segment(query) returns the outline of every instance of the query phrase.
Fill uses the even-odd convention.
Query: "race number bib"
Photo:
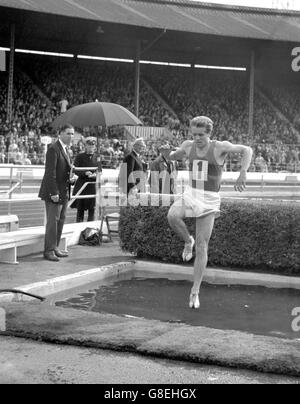
[[[194,160],[193,162],[192,177],[194,181],[199,181],[206,182],[208,179],[208,161],[202,160]]]

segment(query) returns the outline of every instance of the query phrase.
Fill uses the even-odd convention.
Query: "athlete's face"
[[[202,148],[207,146],[209,142],[210,137],[210,133],[207,133],[207,129],[205,128],[192,127],[191,129],[193,137],[193,139],[197,146],[201,147]]]

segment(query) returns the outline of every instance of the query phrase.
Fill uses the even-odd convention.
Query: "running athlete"
[[[241,155],[241,171],[235,185],[235,190],[241,192],[246,188],[246,173],[250,166],[252,155],[252,148],[242,145],[235,145],[227,141],[216,141],[210,139],[213,129],[213,122],[209,117],[199,116],[191,120],[191,129],[193,140],[186,140],[177,151],[171,152],[168,157],[171,160],[181,160],[185,157],[189,162],[189,183],[184,192],[171,207],[168,214],[168,219],[170,226],[184,241],[183,261],[190,261],[193,256],[193,248],[195,244],[196,255],[194,266],[194,280],[189,299],[189,307],[197,309],[200,307],[199,292],[208,259],[208,246],[215,220],[220,214],[220,187],[226,156],[231,153],[237,153]],[[196,217],[196,241],[190,234],[183,220],[188,217]]]

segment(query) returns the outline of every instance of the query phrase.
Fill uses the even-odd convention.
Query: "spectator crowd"
[[[251,145],[255,151],[251,170],[256,171],[300,171],[300,150],[298,140],[290,125],[300,131],[300,98],[298,89],[279,87],[265,90],[271,99],[277,100],[275,104],[285,115],[289,121],[284,120],[261,95],[259,91],[255,90],[254,135],[250,139],[248,135],[248,80],[244,72],[221,72],[165,67],[143,66],[140,93],[140,118],[147,127],[167,127],[171,137],[171,144],[177,148],[189,135],[188,126],[191,118],[199,114],[211,116],[215,124],[214,136],[220,140],[227,140]],[[134,112],[134,74],[132,65],[103,62],[96,63],[40,57],[22,56],[17,59],[14,80],[12,121],[8,122],[6,114],[8,73],[0,72],[0,164],[9,163],[26,165],[33,164],[44,165],[45,147],[42,143],[42,136],[51,135],[51,122],[62,113],[76,105],[97,100],[120,104]],[[128,147],[126,136],[112,128],[102,134],[99,146],[104,166],[117,168],[126,153]],[[152,162],[158,155],[158,149],[162,139],[149,139],[147,146],[147,159]],[[92,134],[88,128],[80,132],[72,150],[74,156],[84,149],[83,137]],[[226,170],[238,170],[238,160],[233,156],[226,166]]]

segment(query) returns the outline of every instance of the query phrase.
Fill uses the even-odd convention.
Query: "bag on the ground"
[[[95,228],[89,228],[90,227],[87,228],[81,232],[79,241],[79,245],[92,246],[97,246],[101,245],[102,241],[102,233],[99,229]]]

